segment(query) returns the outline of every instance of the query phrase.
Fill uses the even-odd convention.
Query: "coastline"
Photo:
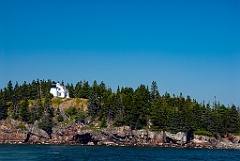
[[[159,131],[155,132],[143,129],[141,130],[132,130],[129,126],[125,126],[112,128],[107,128],[95,130],[88,130],[84,124],[71,124],[73,125],[61,126],[57,126],[53,128],[53,132],[50,136],[44,131],[35,126],[28,127],[28,125],[26,130],[10,129],[3,129],[3,125],[1,126],[0,133],[0,144],[21,144],[62,145],[76,145],[99,146],[126,146],[141,147],[182,148],[189,148],[222,149],[227,149],[240,150],[239,138],[235,137],[236,140],[228,138],[217,139],[213,137],[203,136],[199,135],[195,135],[189,141],[188,134],[181,132],[176,134],[172,134],[168,132]],[[233,135],[230,136],[233,138]]]
[[[204,146],[206,145],[187,144],[182,146],[183,145],[178,145],[169,143],[155,144],[156,145],[148,144],[121,144],[110,142],[103,142],[97,145],[89,144],[82,144],[75,142],[26,142],[16,141],[12,142],[6,141],[2,142],[1,140],[0,145],[67,145],[86,146],[109,146],[128,147],[150,147],[169,148],[179,148],[202,149],[216,149],[235,150],[240,150],[240,147],[230,146],[214,146],[210,145]]]

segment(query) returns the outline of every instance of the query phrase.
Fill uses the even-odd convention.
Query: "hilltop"
[[[88,99],[80,98],[53,98],[52,101],[52,106],[56,111],[59,105],[60,106],[64,108],[62,109],[66,109],[70,107],[76,107],[76,109],[83,109],[81,110],[86,111],[88,110],[87,105],[87,103]]]

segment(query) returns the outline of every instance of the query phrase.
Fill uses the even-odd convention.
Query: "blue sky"
[[[108,0],[50,1],[14,1],[0,0],[0,88],[4,88],[9,80],[21,82],[25,81],[30,82],[34,79],[49,79],[57,81],[63,80],[67,83],[75,83],[80,80],[88,80],[91,85],[94,79],[99,82],[104,81],[106,85],[111,87],[115,90],[118,86],[129,86],[135,88],[141,84],[150,85],[152,81],[156,81],[161,94],[167,92],[178,95],[181,91],[184,96],[188,95],[200,102],[213,101],[215,95],[218,101],[227,105],[235,104],[240,106],[240,2],[236,0],[195,0],[160,0],[156,1],[140,0]]]

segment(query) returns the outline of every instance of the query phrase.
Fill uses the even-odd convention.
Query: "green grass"
[[[27,130],[24,124],[19,124],[19,126],[18,124],[16,128],[23,130],[27,131],[25,130]]]
[[[63,101],[63,99],[61,98],[54,98],[53,100],[52,98],[52,103],[56,105],[60,105]]]
[[[72,98],[67,98],[63,101],[66,102],[72,100]]]
[[[202,135],[212,137],[213,135],[211,132],[202,130],[198,130],[193,133],[196,135]]]
[[[95,132],[97,132],[101,129],[99,127],[95,127],[92,123],[90,126],[82,128],[84,129],[82,130],[91,130]]]
[[[233,135],[238,136],[240,136],[240,130],[238,133],[234,133]]]
[[[28,101],[29,104],[33,104],[34,102],[34,100],[28,100]]]

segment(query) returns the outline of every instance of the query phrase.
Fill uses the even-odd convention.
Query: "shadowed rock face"
[[[92,141],[92,139],[90,133],[86,133],[82,134],[76,134],[73,139],[76,140],[77,143],[83,144],[87,144]]]

